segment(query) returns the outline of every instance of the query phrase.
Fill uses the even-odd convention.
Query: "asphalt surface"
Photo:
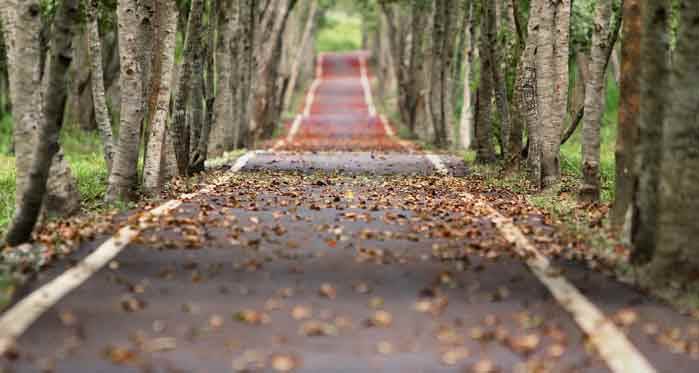
[[[296,138],[282,151],[259,153],[226,184],[207,194],[190,199],[174,212],[160,218],[110,264],[48,311],[18,341],[16,351],[0,359],[0,372],[219,372],[242,371],[366,372],[609,372],[575,323],[517,257],[489,220],[459,197],[463,191],[476,192],[464,177],[468,170],[458,158],[442,157],[451,175],[441,176],[421,153],[407,150],[370,118],[356,83],[360,69],[357,54],[327,55],[312,115],[302,125]],[[628,333],[630,339],[660,372],[695,372],[699,355],[699,323],[633,289],[579,263],[557,259],[567,278]],[[543,238],[556,233],[540,216],[525,213],[514,220],[544,251],[548,246]],[[72,264],[67,262],[54,265],[23,291],[27,293],[47,282]],[[345,119],[334,121],[326,112],[341,106]],[[496,199],[505,207],[508,196],[476,195],[480,198]],[[83,248],[76,259],[100,244],[92,241]],[[348,146],[357,152],[343,152]]]

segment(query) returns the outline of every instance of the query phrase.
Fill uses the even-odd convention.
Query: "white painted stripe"
[[[323,72],[324,53],[320,53],[318,59],[316,70],[316,77],[311,86],[308,93],[306,100],[304,111],[304,116],[308,117],[311,113],[312,105],[315,99],[316,92],[321,83],[322,83],[324,70]]]
[[[139,235],[142,223],[153,217],[161,216],[181,206],[182,200],[171,200],[149,211],[140,218],[138,227],[128,226],[121,228],[116,234],[101,245],[77,265],[69,269],[59,276],[22,299],[0,317],[0,356],[4,355],[12,347],[17,339],[43,314],[52,307],[66,295],[81,285],[113,259],[135,238]],[[238,159],[231,169],[232,173],[240,171],[250,159],[254,158],[257,152],[251,152],[245,154]],[[212,191],[212,186],[207,186],[195,193],[182,195],[180,199],[189,199]],[[215,184],[221,184],[226,183],[226,177]]]
[[[384,115],[380,115],[380,119],[387,137],[388,136],[400,145],[407,151],[412,152],[411,142],[400,139],[390,125],[389,121]]]
[[[395,132],[394,132],[389,123],[387,119],[383,114],[382,116],[381,114],[380,119],[383,125],[386,135],[392,138],[395,138],[396,136]]]
[[[303,121],[303,116],[308,117],[311,113],[312,105],[315,99],[315,94],[319,86],[322,81],[324,53],[319,53],[318,62],[316,68],[316,77],[310,87],[305,99],[305,103],[303,111],[303,115],[297,115],[294,120],[286,138],[278,141],[275,144],[269,151],[275,151],[287,144],[292,144],[293,139],[300,129]]]
[[[570,313],[612,371],[616,373],[652,373],[656,371],[646,359],[609,318],[589,300],[557,270],[552,266],[547,257],[542,254],[526,237],[518,227],[510,219],[505,217],[486,202],[479,201],[480,205],[487,209],[490,213],[490,217],[506,239],[515,245],[518,250],[527,259],[526,263],[534,274],[548,289],[561,306]],[[473,195],[467,195],[467,198],[473,199]]]
[[[590,341],[614,373],[652,373],[656,372],[647,360],[615,325],[612,321],[605,317],[603,313],[551,265],[548,259],[531,243],[517,226],[513,224],[511,219],[506,218],[486,202],[478,199],[469,193],[463,193],[463,197],[468,200],[473,201],[480,207],[489,212],[490,218],[507,240],[514,244],[519,255],[527,259],[526,263],[535,276],[543,283],[562,307],[571,314],[580,328],[587,334]],[[440,157],[434,154],[424,154],[440,173],[447,174],[448,172]]]
[[[366,55],[361,55],[359,59],[360,65],[361,83],[363,88],[365,100],[368,110],[370,116],[374,117],[377,113],[373,100],[373,97],[371,91],[371,86],[368,77],[368,73],[366,61]]]
[[[294,140],[293,139],[298,132],[302,123],[303,119],[303,116],[299,115],[297,115],[291,127],[288,135],[286,140],[289,144],[290,143]]]

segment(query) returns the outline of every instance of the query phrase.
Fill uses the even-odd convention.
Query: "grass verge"
[[[560,187],[557,191],[539,192],[529,183],[524,171],[505,172],[501,164],[481,165],[474,163],[475,153],[468,151],[464,157],[470,168],[472,177],[482,181],[490,188],[505,189],[524,197],[530,205],[534,206],[549,218],[557,228],[559,234],[574,252],[566,256],[582,260],[592,269],[604,271],[614,275],[618,280],[636,286],[640,286],[638,280],[643,270],[635,267],[629,261],[630,248],[621,241],[618,234],[611,228],[609,218],[610,200],[594,204],[581,203],[576,199],[580,181],[579,176],[564,169]],[[646,290],[681,311],[699,315],[699,291],[690,288],[683,291],[672,289],[654,287]],[[613,187],[613,178],[610,183]]]

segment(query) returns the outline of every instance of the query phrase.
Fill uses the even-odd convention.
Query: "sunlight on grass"
[[[600,133],[601,139],[600,171],[601,175],[601,197],[604,202],[611,202],[614,198],[615,170],[615,153],[616,135],[618,123],[619,89],[615,82],[610,78],[607,86],[606,95],[606,105]],[[581,145],[582,137],[582,123],[568,142],[561,147],[561,164],[562,172],[580,178],[582,177],[581,165],[582,165]]]
[[[14,211],[15,197],[15,178],[14,157],[11,157],[0,155],[0,234],[2,234],[3,229],[9,222]]]
[[[83,207],[87,209],[93,209],[101,206],[107,183],[107,170],[102,154],[102,147],[100,139],[96,132],[86,132],[74,127],[69,127],[64,129],[61,135],[61,143],[72,171],[77,181]],[[13,216],[15,204],[15,170],[14,157],[9,154],[9,136],[3,136],[3,141],[0,145],[0,236]],[[0,133],[11,134],[11,118],[7,115],[0,123]]]
[[[318,52],[337,52],[357,50],[361,48],[361,19],[357,16],[339,11],[331,11],[326,14],[324,21],[317,34],[317,48]]]

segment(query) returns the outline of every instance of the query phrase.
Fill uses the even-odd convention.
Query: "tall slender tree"
[[[692,276],[699,271],[699,260],[697,256],[699,245],[696,236],[699,231],[699,199],[695,197],[699,191],[699,61],[697,53],[699,49],[699,3],[692,0],[681,0],[679,10],[679,28],[670,79],[670,99],[664,124],[662,147],[662,166],[659,171],[660,185],[658,189],[659,199],[659,210],[657,219],[656,248],[650,267],[651,271],[648,283],[656,285],[659,280],[668,283],[677,278],[683,285],[692,285],[696,289]]]
[[[31,126],[39,129],[35,137],[30,166],[27,175],[27,182],[13,219],[6,236],[7,243],[12,246],[28,241],[38,219],[45,199],[52,160],[59,150],[59,137],[67,95],[67,71],[72,59],[72,43],[75,25],[74,21],[79,13],[79,0],[66,0],[59,7],[53,22],[50,46],[50,57],[45,79],[46,85],[44,93],[41,84],[40,63],[40,46],[38,32],[41,26],[41,8],[38,1],[28,1],[18,4],[17,10],[16,28],[13,33],[15,37],[14,61],[19,65],[15,69],[16,76],[12,83],[15,94],[13,100],[17,109],[16,118],[20,118],[20,127]],[[11,6],[15,4],[4,4]]]
[[[189,138],[190,132],[186,122],[187,116],[187,106],[190,102],[192,90],[194,61],[195,62],[201,53],[202,43],[202,37],[204,29],[203,19],[205,0],[191,0],[189,15],[186,31],[182,64],[177,84],[176,97],[174,101],[171,131],[179,176],[186,176],[188,173],[190,156],[189,151]]]
[[[495,29],[494,23],[496,19],[495,14],[495,3],[491,1],[483,4],[482,10],[480,44],[479,42],[481,64],[480,75],[480,81],[477,93],[477,118],[475,130],[476,138],[476,161],[480,163],[488,163],[492,162],[496,159],[492,135],[492,121],[491,117],[493,92],[493,53],[491,49],[495,47],[491,42],[496,39],[494,35]]]
[[[211,141],[212,154],[219,155],[226,151],[232,150],[236,145],[236,136],[239,123],[234,120],[234,110],[236,105],[235,98],[235,90],[232,84],[232,74],[234,74],[231,56],[235,54],[236,48],[237,16],[239,9],[233,0],[221,0],[218,12],[218,26],[216,52],[216,70],[217,74],[216,95],[213,110],[214,129]]]
[[[106,197],[108,201],[131,200],[135,198],[135,194],[138,184],[137,171],[141,133],[141,126],[143,119],[143,99],[141,67],[139,63],[141,50],[138,37],[140,20],[138,11],[137,0],[124,0],[118,2],[117,11],[119,44],[121,103],[119,133],[119,139],[111,173],[109,177],[109,184]]]
[[[642,11],[643,32],[641,42],[641,62],[640,131],[635,167],[638,178],[638,189],[635,197],[632,233],[632,241],[634,248],[632,259],[638,263],[645,263],[653,257],[656,242],[657,212],[658,196],[657,192],[661,158],[662,128],[667,105],[666,94],[668,87],[669,51],[668,34],[670,7],[670,0],[643,0]]]
[[[460,145],[465,149],[469,149],[473,143],[474,127],[474,115],[472,101],[471,89],[473,57],[474,52],[473,37],[474,32],[473,27],[474,20],[473,13],[473,1],[468,1],[465,19],[467,26],[464,27],[465,31],[463,36],[464,40],[463,45],[465,49],[464,53],[463,74],[463,101],[459,126]]]
[[[606,72],[607,49],[609,48],[609,29],[611,9],[611,0],[598,0],[592,38],[591,53],[591,60],[589,68],[589,77],[586,82],[585,97],[585,116],[583,121],[582,166],[583,184],[580,191],[580,198],[585,201],[597,201],[600,197],[600,130],[604,106],[604,92]]]
[[[88,57],[90,61],[91,84],[95,117],[103,146],[103,151],[105,160],[108,170],[111,170],[115,152],[115,148],[110,117],[106,101],[104,81],[102,45],[100,39],[97,13],[98,9],[98,0],[85,0],[86,17],[86,28],[88,47]]]
[[[152,91],[150,95],[155,95],[155,100],[152,116],[149,127],[150,134],[147,153],[144,164],[144,189],[150,193],[157,192],[162,184],[164,176],[167,124],[170,112],[171,86],[173,72],[174,68],[178,12],[174,2],[159,2],[156,6],[156,19],[154,32],[160,42],[160,46],[154,52],[160,55],[154,59]]]
[[[641,60],[641,32],[642,28],[641,15],[641,0],[623,0],[623,36],[621,42],[621,66],[619,120],[617,137],[615,149],[615,199],[612,211],[612,224],[618,228],[623,226],[629,211],[635,189],[634,156],[639,134],[640,84],[641,64],[637,62]]]
[[[570,14],[570,0],[562,0],[554,2],[544,2],[540,15],[541,19],[538,35],[536,58],[537,89],[539,100],[540,114],[537,131],[530,138],[533,145],[529,154],[532,159],[531,163],[534,170],[533,177],[535,184],[542,188],[554,187],[560,180],[560,142],[567,111]]]

